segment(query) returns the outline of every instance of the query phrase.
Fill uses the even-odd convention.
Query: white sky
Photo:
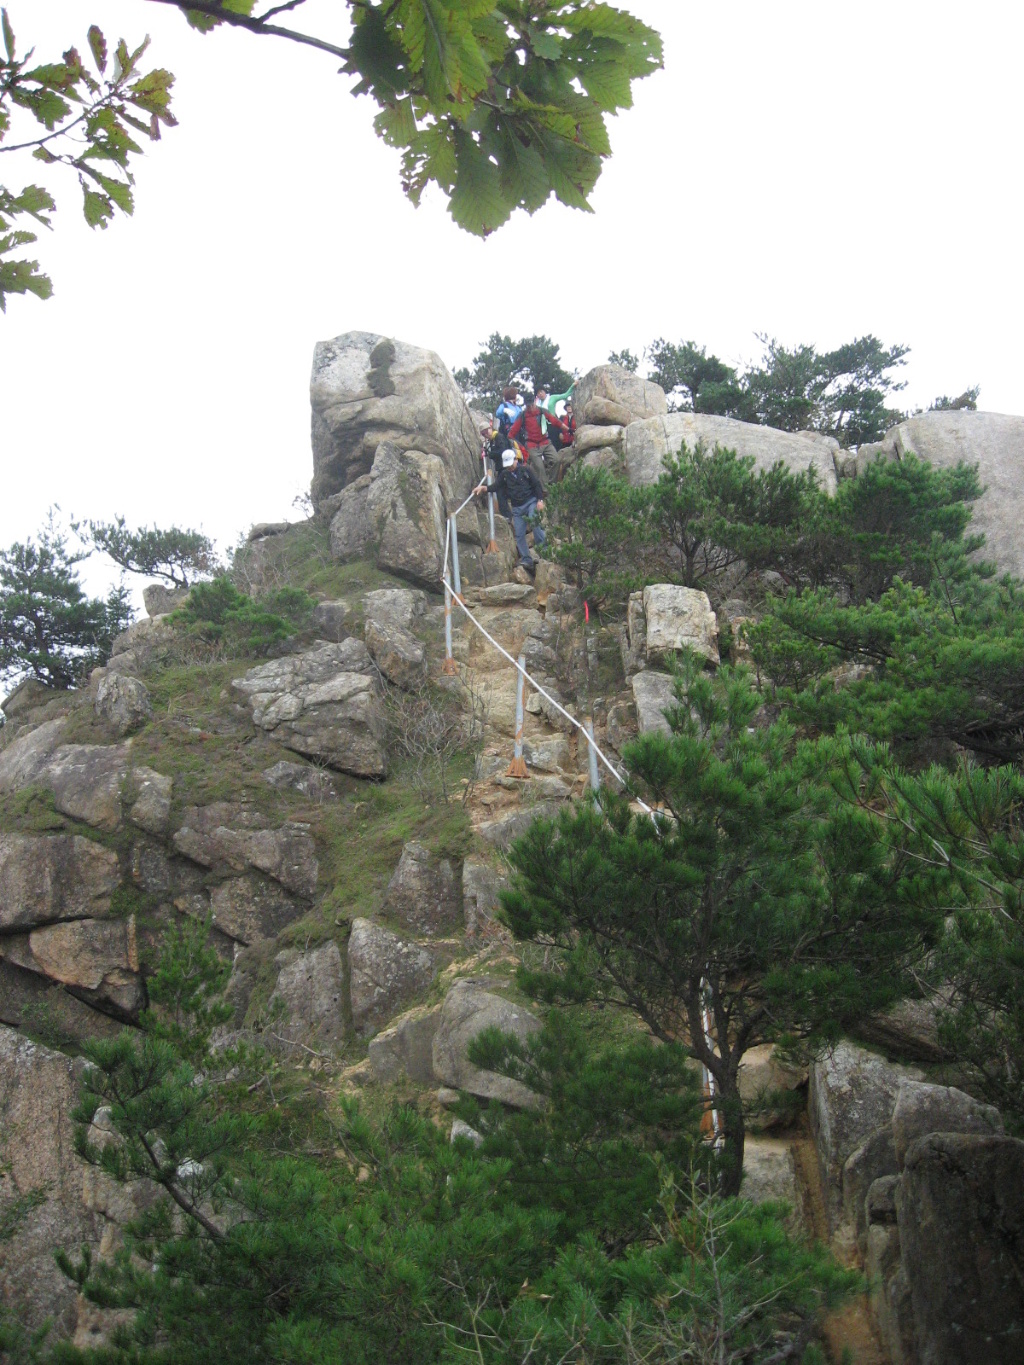
[[[97,21],[111,39],[152,34],[152,63],[173,69],[179,125],[138,164],[136,217],[92,233],[81,222],[77,185],[59,185],[57,227],[35,250],[57,286],[51,302],[14,298],[0,322],[0,545],[34,532],[52,501],[74,515],[201,526],[227,547],[254,521],[296,516],[290,502],[310,481],[308,375],[314,341],[363,327],[437,350],[452,367],[469,362],[488,333],[549,333],[581,373],[625,345],[637,351],[653,338],[694,339],[737,364],[757,357],[756,331],[828,348],[866,332],[909,345],[907,406],[980,382],[984,409],[1024,413],[1024,370],[1018,338],[1024,291],[1020,220],[1024,5],[1003,3],[745,1],[619,0],[665,36],[665,71],[637,86],[637,104],[613,125],[613,152],[588,217],[553,204],[478,243],[452,225],[440,194],[413,211],[399,189],[397,155],[374,137],[370,102],[353,99],[330,56],[234,31],[197,36],[176,12],[136,0],[5,0],[20,44],[48,61]],[[317,31],[344,33],[342,0],[317,0]],[[18,186],[38,177],[37,164],[0,156],[2,180]]]

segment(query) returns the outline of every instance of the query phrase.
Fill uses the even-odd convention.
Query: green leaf
[[[108,54],[107,44],[104,35],[97,25],[91,25],[87,34],[89,43],[97,69],[102,73],[106,70]]]
[[[631,81],[627,70],[618,64],[611,62],[602,62],[582,67],[579,73],[579,79],[589,95],[597,102],[601,109],[609,112],[619,109],[632,107]]]
[[[15,55],[15,39],[6,8],[0,10],[0,23],[2,23],[2,27],[7,56],[9,62],[13,62]]]
[[[89,226],[105,228],[108,222],[113,216],[113,206],[107,196],[86,188],[83,183],[83,194],[84,198],[83,207],[84,216]]]
[[[530,29],[529,38],[531,49],[537,56],[546,60],[558,60],[562,53],[562,41],[557,35],[548,33],[538,29]]]
[[[485,151],[469,136],[463,135],[458,138],[456,146],[457,174],[449,205],[449,212],[456,223],[474,235],[485,236],[508,220],[513,206],[506,199],[502,192],[499,167],[492,162]]]
[[[133,199],[130,186],[126,183],[104,174],[86,164],[82,164],[82,170],[98,183],[112,203],[121,209],[126,215],[131,216],[134,208]]]

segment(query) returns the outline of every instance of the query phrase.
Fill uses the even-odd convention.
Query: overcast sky
[[[908,407],[980,382],[983,409],[1024,413],[1024,368],[1018,336],[1024,295],[1020,213],[1023,6],[1003,3],[841,2],[622,0],[665,36],[665,71],[637,86],[636,105],[612,126],[613,155],[596,191],[592,217],[552,205],[479,243],[454,227],[438,194],[414,211],[400,192],[397,155],[375,138],[369,101],[354,99],[330,56],[234,31],[195,35],[176,12],[139,0],[5,0],[19,43],[52,60],[93,22],[132,45],[149,31],[152,61],[176,72],[175,108],[180,124],[138,164],[136,216],[92,233],[81,222],[76,185],[59,185],[57,226],[36,249],[57,290],[51,302],[14,298],[0,324],[0,545],[32,533],[53,501],[74,515],[201,526],[227,547],[254,521],[287,517],[311,475],[307,381],[314,342],[354,328],[378,331],[438,351],[452,367],[468,362],[489,332],[550,334],[568,366],[584,371],[626,345],[638,351],[654,337],[697,340],[736,364],[758,356],[757,332],[828,348],[866,332],[910,345]],[[322,0],[303,22],[341,35],[342,0]],[[37,164],[0,157],[3,182],[19,186],[38,176]]]

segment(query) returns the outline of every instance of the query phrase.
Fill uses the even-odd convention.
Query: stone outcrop
[[[437,971],[434,955],[424,947],[401,937],[366,919],[353,920],[348,949],[352,1017],[357,1032],[365,1035],[374,1032],[429,986]]]
[[[95,710],[97,715],[107,720],[122,738],[140,728],[152,715],[152,707],[146,687],[138,679],[115,673],[108,673],[99,680],[96,693]]]
[[[165,582],[148,584],[143,590],[143,601],[148,617],[153,618],[167,614],[185,605],[190,595],[190,588],[186,586],[174,585]]]
[[[860,1144],[890,1122],[901,1082],[920,1079],[920,1072],[888,1063],[884,1058],[844,1041],[814,1062],[810,1070],[809,1105],[812,1131],[815,1137],[830,1228],[834,1232],[843,1220],[842,1199],[842,1174],[845,1161]]]
[[[295,790],[312,801],[317,803],[337,797],[337,790],[329,774],[313,765],[282,761],[265,770],[263,776],[269,785],[279,790]]]
[[[915,1141],[908,1150],[904,1171],[895,1195],[901,1266],[909,1291],[918,1359],[925,1365],[1014,1365],[1019,1362],[1024,1331],[1024,1142],[1005,1137],[938,1132]]]
[[[632,689],[636,707],[638,728],[641,734],[653,731],[671,736],[672,730],[665,713],[680,705],[675,693],[675,680],[671,675],[651,670],[646,670],[635,675],[632,680]]]
[[[939,468],[953,468],[959,461],[978,466],[984,493],[974,505],[970,530],[983,532],[987,537],[982,556],[995,560],[1000,570],[1024,578],[1024,543],[1019,532],[1024,510],[1024,417],[972,411],[939,411],[924,413],[894,427],[877,443],[860,447],[853,465],[858,473],[877,457],[900,459],[911,453]]]
[[[457,498],[451,510],[467,495],[479,471],[479,435],[462,396],[444,363],[432,352],[369,332],[350,332],[315,346],[310,386],[314,475],[311,494],[318,509],[362,475],[369,474],[381,444],[440,458]]]
[[[65,718],[58,717],[25,729],[15,735],[0,752],[0,794],[14,792],[32,784],[43,770],[51,754],[59,747],[67,722]]]
[[[185,857],[217,872],[243,872],[251,868],[263,872],[294,894],[310,899],[316,890],[318,867],[313,840],[306,825],[290,822],[276,829],[267,828],[266,819],[245,806],[219,801],[203,807],[189,807],[183,813],[183,823],[173,836],[173,847]]]
[[[391,588],[374,590],[364,594],[363,605],[365,622],[381,628],[393,627],[411,632],[428,608],[428,598],[423,591],[416,589]]]
[[[719,663],[717,618],[704,591],[668,584],[656,584],[643,589],[642,598],[646,625],[645,636],[646,655],[649,660],[657,660],[683,648],[688,648],[715,665]]]
[[[478,1068],[469,1060],[468,1051],[471,1042],[486,1029],[495,1027],[524,1041],[540,1028],[539,1022],[525,1007],[514,1004],[487,988],[489,983],[466,978],[455,983],[445,998],[433,1047],[433,1070],[437,1078],[448,1085],[486,1099],[493,1099],[517,1108],[537,1108],[538,1096],[521,1083],[497,1073]]]
[[[833,494],[837,486],[836,458],[840,448],[834,438],[811,432],[790,433],[725,417],[684,412],[676,412],[633,422],[623,430],[621,451],[625,470],[631,483],[641,485],[654,484],[663,472],[663,456],[677,453],[684,442],[692,449],[701,442],[710,450],[716,445],[733,450],[740,456],[752,456],[756,470],[767,470],[781,460],[794,474],[813,469],[821,487]]]
[[[412,1010],[393,1023],[391,1027],[377,1034],[368,1044],[368,1057],[375,1079],[384,1083],[392,1082],[404,1077],[421,1084],[431,1084],[435,1079],[433,1068],[433,1044],[440,1022],[440,1008]]]
[[[299,954],[293,952],[280,955],[277,960],[280,968],[275,988],[268,1005],[269,1028],[276,1038],[317,1048],[329,1048],[340,1045],[344,1041],[343,964],[337,943],[329,942],[313,950]]]
[[[32,1329],[51,1319],[58,1334],[71,1335],[76,1324],[76,1287],[65,1278],[52,1257],[58,1247],[76,1259],[84,1245],[97,1252],[102,1234],[102,1221],[87,1207],[83,1194],[84,1165],[74,1153],[71,1111],[78,1102],[79,1083],[84,1064],[31,1041],[5,1027],[0,1027],[0,1162],[9,1165],[9,1174],[0,1187],[0,1199],[43,1191],[43,1202],[0,1249],[0,1300],[14,1309]]]
[[[252,709],[254,724],[294,751],[322,760],[335,769],[365,777],[382,777],[387,769],[382,744],[383,726],[376,697],[370,657],[363,642],[351,638],[340,644],[321,643],[301,653],[267,661],[231,684],[246,697]]]
[[[580,425],[625,426],[630,423],[667,414],[668,410],[666,395],[661,387],[615,364],[604,364],[590,371],[578,381],[574,393],[574,406]]]
[[[426,678],[426,654],[423,644],[408,631],[398,626],[380,624],[374,621],[367,621],[365,629],[365,641],[370,654],[381,673],[389,682],[406,690],[413,690],[424,683]]]
[[[478,856],[471,855],[463,861],[462,871],[463,913],[466,936],[472,942],[484,942],[508,933],[497,921],[496,916],[500,905],[499,894],[507,879],[488,861]]]
[[[6,933],[74,920],[104,918],[110,914],[111,897],[120,882],[118,858],[112,850],[79,836],[63,834],[37,836],[22,834],[0,833],[0,932]]]
[[[910,1146],[919,1138],[938,1131],[988,1136],[1003,1134],[1003,1124],[998,1110],[993,1106],[982,1103],[956,1088],[905,1080],[900,1085],[891,1119],[894,1153],[898,1168],[903,1166]]]
[[[430,936],[445,935],[463,927],[462,896],[458,872],[449,859],[433,857],[423,845],[414,841],[405,845],[399,862],[385,892],[383,913],[411,932]]]
[[[0,955],[14,966],[36,973],[62,985],[95,1008],[128,1019],[134,1019],[145,1002],[140,969],[134,916],[127,919],[77,919],[62,923],[45,925],[26,934],[0,938]]]
[[[246,946],[273,939],[302,913],[302,909],[287,895],[279,884],[252,872],[240,877],[230,878],[211,889],[209,903],[212,926],[236,942]]]

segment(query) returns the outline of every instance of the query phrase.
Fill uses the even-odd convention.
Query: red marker
[[[589,605],[586,600],[584,604],[585,612],[585,622],[589,624]]]

